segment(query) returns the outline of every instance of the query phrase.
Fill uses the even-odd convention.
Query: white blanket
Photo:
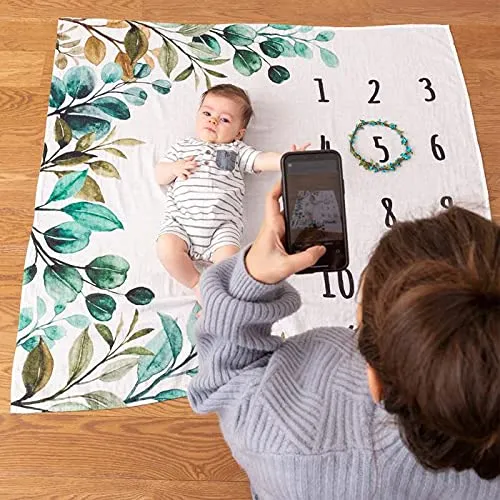
[[[296,276],[290,280],[302,294],[303,305],[299,312],[274,326],[274,333],[290,336],[319,325],[354,325],[358,278],[377,240],[397,220],[429,215],[455,202],[489,216],[487,190],[467,92],[449,27],[422,25],[357,28],[306,27],[279,25],[186,25],[80,19],[60,20],[41,171],[37,189],[33,234],[27,250],[18,339],[14,361],[12,387],[12,412],[87,410],[149,403],[183,396],[196,367],[194,296],[167,275],[155,255],[155,240],[162,215],[163,195],[153,180],[153,166],[172,143],[194,134],[195,112],[207,83],[231,82],[248,90],[256,113],[244,140],[258,149],[285,152],[294,143],[312,142],[314,149],[329,147],[340,152],[343,161],[350,260],[348,271],[328,275],[329,297],[325,297],[325,277],[321,274]],[[414,155],[393,173],[375,173],[365,170],[349,151],[349,137],[360,120],[386,120],[403,130]],[[367,126],[358,132],[356,148],[364,158],[392,162],[402,151],[400,138],[391,128]],[[265,194],[280,174],[247,176],[244,243],[252,241],[262,220]]]

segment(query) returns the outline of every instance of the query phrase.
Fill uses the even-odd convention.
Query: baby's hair
[[[500,227],[493,222],[456,206],[436,216],[415,221],[398,223],[384,235],[374,252],[363,274],[362,297],[362,318],[359,330],[359,348],[367,363],[375,370],[382,387],[382,398],[387,411],[396,416],[403,439],[422,465],[432,469],[474,469],[481,478],[490,479],[500,476],[500,285]]]
[[[250,120],[254,113],[252,107],[250,99],[246,91],[239,87],[231,84],[219,84],[209,89],[202,94],[201,104],[203,104],[205,97],[210,94],[238,100],[242,103],[242,116],[243,128],[246,128]]]

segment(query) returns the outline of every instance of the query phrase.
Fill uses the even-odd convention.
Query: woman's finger
[[[297,151],[297,148],[296,144],[292,144],[292,151]]]
[[[279,198],[281,197],[282,193],[281,179],[273,186],[272,190],[268,194],[266,198],[266,213],[268,217],[273,217],[280,214]]]
[[[323,246],[315,246],[311,247],[304,251],[296,254],[290,255],[287,259],[291,269],[290,270],[292,273],[296,273],[309,267],[313,265],[323,256],[327,249]]]

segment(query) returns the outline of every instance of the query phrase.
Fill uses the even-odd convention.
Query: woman
[[[195,412],[217,412],[224,435],[237,461],[246,470],[258,500],[403,499],[500,499],[500,230],[494,223],[457,207],[429,219],[398,224],[382,237],[362,276],[362,306],[358,311],[358,339],[347,328],[318,328],[284,341],[269,334],[273,323],[299,309],[300,301],[298,294],[284,279],[316,262],[325,250],[318,246],[296,255],[287,255],[282,244],[285,223],[279,210],[280,184],[268,195],[265,221],[252,248],[209,270],[202,279],[204,313],[198,329],[199,373],[190,386],[189,399]]]

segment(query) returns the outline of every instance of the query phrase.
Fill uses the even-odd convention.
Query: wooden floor
[[[0,5],[0,225],[0,320],[2,327],[0,335],[0,499],[28,498],[118,498],[123,500],[132,498],[241,500],[250,498],[246,476],[233,460],[220,434],[215,418],[195,416],[183,400],[137,408],[77,414],[37,415],[9,415],[10,373],[15,340],[24,257],[33,215],[34,198],[44,130],[57,17],[80,17],[131,18],[175,22],[272,22],[345,26],[409,23],[445,23],[451,25],[470,95],[487,176],[493,215],[500,220],[500,167],[498,163],[500,140],[500,0],[278,0],[274,2],[267,0],[197,0],[1,0]]]

